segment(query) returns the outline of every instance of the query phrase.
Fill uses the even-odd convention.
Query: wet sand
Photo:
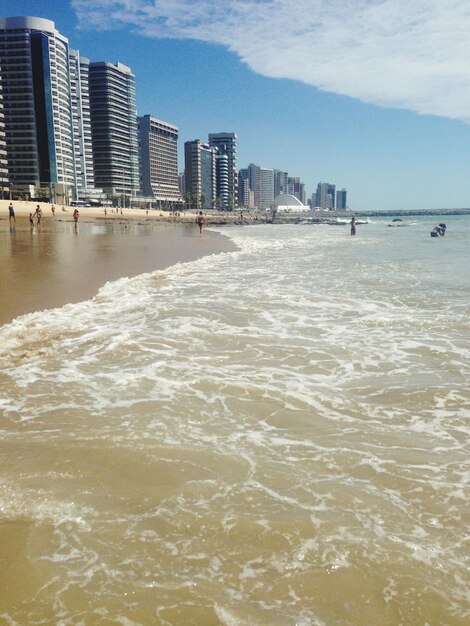
[[[17,217],[15,227],[10,229],[8,218],[2,213],[0,221],[0,325],[10,322],[16,317],[31,312],[54,308],[92,298],[106,282],[169,267],[175,263],[194,260],[205,255],[234,250],[235,246],[224,236],[205,230],[203,237],[199,238],[197,225],[191,221],[185,224],[144,220],[145,210],[130,218],[122,218],[116,214],[107,219],[91,214],[81,218],[76,229],[71,214],[56,214],[55,221],[45,209],[41,226],[31,229],[26,211],[16,211]]]

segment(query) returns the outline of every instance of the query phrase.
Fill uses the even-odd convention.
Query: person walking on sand
[[[350,224],[351,226],[351,233],[350,231],[351,236],[355,236],[356,234],[356,225],[357,223],[354,217],[351,220]]]
[[[11,202],[10,203],[8,208],[9,212],[9,220],[10,226],[16,223],[16,219],[15,215],[14,208]]]
[[[75,224],[76,225],[78,221],[79,217],[79,211],[76,207],[73,212],[73,217]]]
[[[29,220],[31,227],[31,229],[34,229],[34,223],[33,214],[31,213],[29,213]]]
[[[55,219],[55,207],[56,206],[52,205],[51,210],[53,216]]]
[[[35,215],[37,224],[38,227],[40,224],[40,222],[42,217],[42,213],[41,209],[39,205],[38,204],[35,211]]]
[[[198,224],[199,228],[200,237],[202,237],[203,229],[206,222],[206,220],[204,216],[202,211],[199,211],[199,213],[196,218],[196,223]]]

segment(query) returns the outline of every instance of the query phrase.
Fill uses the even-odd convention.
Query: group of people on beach
[[[32,229],[35,226],[39,226],[42,218],[42,210],[39,204],[38,204],[34,213],[35,214],[31,213],[29,215],[29,221]]]
[[[35,227],[39,227],[42,219],[42,210],[41,206],[37,203],[34,213],[30,212],[29,215],[29,222],[32,229]],[[16,225],[16,219],[14,207],[11,201],[8,207],[9,215],[9,220],[10,228],[14,228]],[[76,207],[73,213],[73,217],[75,225],[77,225],[79,217],[79,212]],[[51,209],[52,216],[55,218],[55,206],[52,204]],[[61,207],[63,212],[67,212],[65,207]]]
[[[39,227],[42,219],[42,210],[39,204],[37,204],[36,209],[34,213],[29,213],[29,221],[32,229],[36,227]],[[202,238],[203,230],[207,222],[206,218],[202,211],[199,211],[195,220],[199,228],[199,236]],[[11,201],[8,208],[9,214],[9,219],[10,229],[14,229],[16,224],[16,218],[13,204]],[[72,215],[74,222],[76,228],[77,226],[80,214],[78,208],[75,207]],[[55,206],[51,205],[51,212],[54,219],[55,219]],[[173,217],[174,221],[181,215],[175,212]],[[67,212],[66,207],[62,207],[62,212]],[[107,215],[107,211],[105,207],[104,212],[105,216]],[[116,208],[116,213],[119,211]],[[121,210],[121,216],[122,214],[122,208]],[[146,212],[148,216],[148,210]]]

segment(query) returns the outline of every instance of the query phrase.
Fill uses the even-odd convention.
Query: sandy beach
[[[223,236],[208,229],[200,239],[194,213],[188,213],[174,221],[172,216],[159,211],[139,209],[124,209],[122,214],[109,208],[105,217],[103,208],[80,208],[80,217],[76,228],[73,219],[73,208],[68,206],[64,212],[57,204],[54,218],[50,204],[41,203],[43,216],[40,226],[30,227],[29,214],[34,213],[37,203],[13,201],[16,222],[10,226],[8,216],[9,201],[3,199],[0,203],[0,324],[8,323],[16,317],[30,312],[48,309],[92,298],[106,282],[166,268],[179,262],[191,261],[202,256],[235,249],[232,243]]]

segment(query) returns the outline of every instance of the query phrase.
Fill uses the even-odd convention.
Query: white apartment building
[[[216,158],[217,150],[199,140],[185,142],[185,191],[191,202],[199,208],[212,208],[216,202]]]
[[[274,200],[274,170],[269,168],[265,168],[252,163],[248,167],[250,185],[250,189],[254,192],[254,203],[258,208],[263,209],[270,208]]]
[[[84,57],[78,51],[70,49],[69,54],[70,88],[71,100],[71,114],[73,129],[74,151],[75,166],[74,171],[74,185],[77,191],[77,196],[81,198],[87,198],[98,195],[101,190],[95,190],[90,110],[89,87],[89,68],[90,62],[88,58]]]
[[[175,204],[182,201],[179,185],[177,144],[178,138],[178,127],[148,115],[138,117],[141,178],[142,195],[156,200],[161,203]]]
[[[219,133],[212,133],[208,135],[209,145],[214,148],[217,148],[219,154],[224,154],[227,156],[228,166],[228,203],[231,208],[237,207],[238,201],[238,181],[237,158],[237,137],[236,133],[231,132],[221,132]]]

